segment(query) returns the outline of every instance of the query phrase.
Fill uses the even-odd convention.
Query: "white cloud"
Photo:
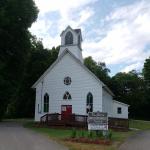
[[[147,2],[149,1],[140,1],[142,2],[135,3],[131,5],[122,7],[117,9],[109,15],[107,16],[105,21],[109,22],[110,23],[109,28],[110,29],[106,31],[106,36],[103,37],[103,39],[97,42],[93,42],[86,41],[83,46],[85,50],[90,49],[84,55],[84,56],[91,55],[97,60],[101,61],[105,61],[108,64],[116,64],[125,63],[130,66],[126,67],[125,70],[133,69],[135,65],[138,69],[139,67],[138,66],[142,67],[142,65],[146,57],[147,58],[150,54],[150,50],[148,51],[143,51],[150,42],[150,3]]]
[[[40,10],[39,17],[36,23],[34,23],[31,29],[30,29],[32,33],[37,35],[37,37],[43,38],[43,42],[45,47],[49,47],[56,46],[60,44],[60,33],[69,25],[75,28],[81,28],[87,34],[93,32],[100,36],[88,39],[85,37],[83,44],[83,56],[85,57],[91,55],[96,61],[103,61],[107,64],[125,64],[128,66],[122,69],[126,71],[135,67],[140,68],[147,57],[150,56],[150,50],[145,51],[146,46],[150,43],[150,5],[149,0],[144,0],[136,2],[126,6],[123,6],[112,11],[105,19],[101,18],[105,28],[100,28],[101,25],[98,26],[97,22],[93,22],[98,27],[87,31],[85,27],[90,23],[89,19],[93,17],[93,15],[98,15],[90,5],[99,0],[54,0],[56,1],[48,0],[35,0],[37,5]],[[47,14],[51,13],[56,12],[60,15],[60,18],[56,18],[55,20],[48,18]],[[49,32],[54,29],[55,35],[53,35]]]
[[[79,13],[80,19],[78,23],[79,25],[87,21],[94,13],[94,11],[88,7],[87,8],[83,10]]]
[[[122,68],[121,72],[128,72],[132,70],[139,70],[144,66],[142,64],[138,62],[139,63],[132,64],[128,66],[126,66],[123,70]]]
[[[41,35],[47,33],[42,31],[45,30],[46,31],[51,27],[52,23],[52,22],[48,20],[44,21],[46,20],[38,20],[38,24],[37,22],[33,23],[32,28],[33,29],[31,29],[34,34],[36,35],[40,34]]]
[[[52,0],[35,0],[35,2],[39,9],[41,14],[42,14],[53,11],[57,11],[61,12],[62,17],[64,14],[64,16],[68,14],[67,13],[72,9],[75,9],[81,7],[82,7],[90,3],[93,3],[97,0],[54,0],[56,1]]]
[[[77,28],[82,26],[83,31],[84,29],[82,25],[83,24],[93,15],[94,15],[94,11],[89,7],[86,5],[91,4],[98,0],[54,0],[56,1],[50,0],[35,0],[35,2],[39,9],[40,10],[39,15],[37,22],[34,23],[30,29],[30,31],[38,37],[42,38],[43,40],[44,46],[47,47],[51,48],[52,46],[56,46],[60,44],[60,38],[59,36],[62,31],[63,30],[69,25],[73,27],[73,28]],[[52,12],[57,12],[60,16],[60,18],[55,18],[58,20],[53,20],[49,18],[48,17],[47,13],[54,13]],[[55,27],[55,36],[51,35],[50,31],[52,27]],[[80,9],[83,8],[84,6],[84,9]]]

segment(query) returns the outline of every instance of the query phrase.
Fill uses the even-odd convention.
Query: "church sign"
[[[108,130],[108,118],[107,113],[101,112],[97,111],[99,112],[89,112],[87,122],[88,120],[88,130],[106,130],[104,131]]]

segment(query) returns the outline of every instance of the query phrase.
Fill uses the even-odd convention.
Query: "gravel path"
[[[53,141],[52,141],[47,137],[35,132],[28,129],[24,128],[19,124],[18,123],[6,122],[2,122],[4,123],[0,123],[0,150],[67,150],[69,149],[65,147]]]
[[[130,137],[124,142],[126,143],[124,143],[120,146],[119,150],[150,150],[150,131],[142,131],[138,133],[137,134]]]

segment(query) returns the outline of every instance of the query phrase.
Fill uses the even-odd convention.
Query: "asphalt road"
[[[24,128],[19,124],[18,123],[2,122],[4,123],[0,123],[0,150],[67,150],[69,149],[59,144],[54,141],[52,141],[47,137],[35,132],[28,129]]]
[[[124,142],[126,143],[124,143],[120,146],[119,150],[150,150],[150,131],[142,131],[138,133],[137,134],[130,137]]]

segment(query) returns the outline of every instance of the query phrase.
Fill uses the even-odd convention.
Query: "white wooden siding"
[[[43,103],[42,105],[41,101],[42,103],[41,98],[42,94],[41,96],[42,92],[41,89],[42,91],[42,83],[39,83],[36,87],[36,95],[35,108],[35,121],[39,121],[41,116],[43,115],[41,112],[41,108],[43,107]],[[39,106],[39,111],[38,108],[38,104]]]
[[[49,95],[50,102],[49,103],[49,112],[52,113],[61,113],[61,105],[72,105],[72,113],[85,115],[86,113],[86,98],[89,91],[93,94],[93,111],[102,111],[102,85],[90,74],[79,64],[67,53],[44,78],[43,80],[43,96],[46,91]],[[42,86],[40,86],[41,82],[36,86],[38,92],[36,98],[36,109],[35,120],[38,121],[43,114],[44,116],[43,109],[41,114],[37,113],[38,102],[39,104],[40,102],[41,88]],[[67,77],[65,76],[70,76],[72,81],[71,85],[64,85],[64,77]],[[72,98],[72,100],[63,100],[63,96],[66,91],[67,91],[71,94]]]
[[[58,54],[59,57],[63,52],[64,52],[66,48],[78,59],[83,63],[82,53],[80,49],[77,45],[71,45],[69,46],[60,46],[59,56]]]
[[[113,101],[113,117],[118,118],[123,118],[128,119],[128,105],[121,103],[117,101]],[[122,113],[120,114],[119,115],[117,111],[118,107],[122,107],[121,108]]]
[[[103,109],[102,110],[103,112],[107,112],[109,117],[112,117],[113,115],[113,98],[104,88],[103,90],[103,99],[102,103]]]

